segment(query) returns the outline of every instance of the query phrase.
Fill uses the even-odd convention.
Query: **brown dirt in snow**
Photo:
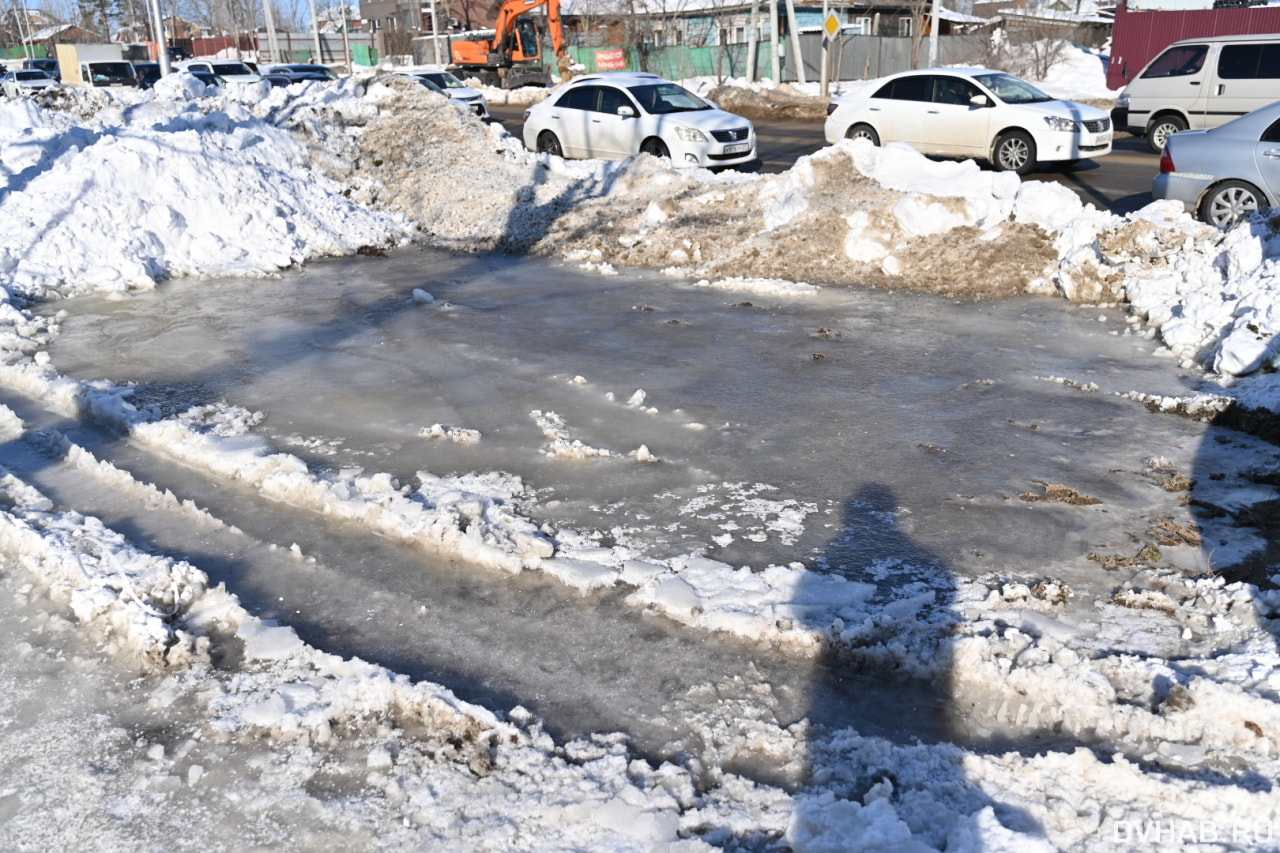
[[[983,233],[964,224],[936,234],[910,237],[892,211],[909,194],[888,189],[859,173],[847,145],[823,149],[785,174],[709,181],[644,156],[618,167],[582,162],[546,164],[526,152],[520,142],[458,110],[410,80],[385,76],[371,85],[381,87],[380,114],[352,136],[354,150],[343,163],[317,158],[331,176],[349,186],[354,199],[404,213],[431,242],[455,249],[529,252],[600,264],[672,268],[685,278],[759,278],[937,293],[957,298],[1000,298],[1025,293],[1031,281],[1051,277],[1060,261],[1049,235],[1034,225],[1008,220]],[[1176,239],[1148,224],[1134,224],[1100,236],[1101,258],[1072,268],[1076,299],[1115,294],[1118,270],[1133,259],[1152,264],[1176,250]],[[889,256],[863,262],[851,260],[845,249],[851,215],[866,218],[857,235],[874,238]],[[733,99],[750,95],[764,102],[796,100],[794,94],[732,92]],[[957,197],[927,200],[957,214],[968,202]],[[725,100],[724,107],[738,109],[739,100]]]
[[[1021,500],[1030,502],[1045,501],[1051,501],[1075,505],[1093,505],[1100,504],[1101,500],[1084,494],[1073,488],[1059,484],[1042,483],[1045,487],[1045,494],[1025,493],[1020,496]]]
[[[832,99],[816,96],[806,96],[775,90],[756,91],[735,87],[719,87],[707,95],[723,109],[749,119],[754,122],[767,121],[800,121],[821,122],[826,120],[826,108]]]

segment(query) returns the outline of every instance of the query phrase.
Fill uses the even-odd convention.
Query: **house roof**
[[[54,38],[58,35],[71,29],[76,28],[74,24],[60,24],[44,28],[30,35],[27,41],[31,42],[44,41]]]
[[[1112,24],[1114,19],[1097,14],[1081,14],[1044,8],[1040,9],[1001,8],[997,13],[1006,20],[1034,21],[1039,22],[1070,24],[1091,23]]]

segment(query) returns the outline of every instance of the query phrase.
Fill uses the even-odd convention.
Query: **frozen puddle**
[[[25,485],[6,487],[19,527],[80,530],[50,510],[95,516],[142,554],[191,563],[267,624],[213,640],[212,664],[236,685],[257,684],[259,660],[286,659],[297,643],[375,664],[527,725],[529,711],[575,756],[591,733],[626,732],[634,754],[683,766],[709,792],[732,774],[793,790],[812,784],[851,798],[871,797],[889,760],[905,789],[934,790],[948,742],[990,751],[1111,743],[1124,753],[1179,770],[1239,760],[1235,729],[1203,730],[1216,705],[1235,707],[1263,732],[1275,715],[1238,674],[1239,661],[1275,654],[1254,613],[1276,604],[1202,575],[1214,554],[1239,556],[1261,543],[1188,505],[1177,477],[1206,482],[1198,497],[1219,506],[1275,496],[1251,465],[1269,452],[1250,438],[1155,414],[1122,394],[1188,395],[1193,387],[1113,310],[1035,299],[985,305],[873,292],[701,288],[643,273],[603,277],[545,262],[407,250],[385,258],[336,260],[272,281],[179,282],[123,299],[87,297],[57,303],[62,328],[49,350],[59,375],[81,382],[82,415],[59,410],[57,382],[25,376],[25,390],[44,388],[42,404],[11,389],[0,465]],[[331,725],[314,708],[316,687],[268,681],[235,719],[324,741]],[[362,783],[350,768],[302,775],[337,792]],[[605,737],[583,761],[606,760],[619,746]],[[102,472],[66,449],[74,446],[116,467]],[[152,710],[180,693],[152,683]],[[1000,818],[1019,832],[1034,824],[1010,811]],[[464,729],[490,712],[461,711]]]
[[[1159,493],[1145,480],[1143,454],[1193,443],[1198,425],[1143,414],[1137,404],[1048,379],[1170,394],[1187,390],[1142,339],[1111,334],[1125,328],[1118,311],[1108,322],[1058,301],[1028,300],[986,306],[876,293],[831,291],[780,297],[691,287],[645,274],[600,278],[552,264],[412,251],[384,259],[334,261],[274,281],[179,282],[122,301],[92,296],[58,304],[68,315],[51,354],[65,376],[139,384],[130,402],[166,415],[223,401],[253,413],[248,430],[319,471],[377,471],[409,484],[421,470],[439,475],[494,470],[518,474],[537,496],[525,509],[555,532],[561,558],[538,575],[507,579],[366,536],[360,530],[236,494],[235,485],[188,475],[128,446],[111,451],[124,464],[273,547],[299,546],[307,559],[284,570],[191,550],[192,562],[224,565],[230,588],[319,644],[457,687],[497,704],[524,701],[568,732],[620,726],[639,731],[688,688],[735,675],[754,654],[698,636],[625,607],[620,591],[581,598],[555,581],[590,587],[592,561],[676,559],[695,553],[755,569],[798,561],[869,587],[851,600],[895,601],[900,616],[944,607],[954,593],[952,577],[1011,572],[1079,576],[1079,551],[1107,546]],[[1076,508],[1019,501],[1040,483],[1066,483],[1111,505],[1085,520]],[[785,723],[809,713],[802,677],[778,712]],[[770,685],[788,681],[776,665],[758,663]],[[639,657],[660,661],[646,677],[636,671]],[[636,709],[624,726],[607,707]]]

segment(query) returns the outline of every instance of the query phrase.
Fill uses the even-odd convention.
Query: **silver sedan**
[[[1207,223],[1220,227],[1229,227],[1250,211],[1276,206],[1280,197],[1280,102],[1276,102],[1211,130],[1175,133],[1169,136],[1163,150],[1159,172],[1153,180],[1152,197],[1158,199],[1172,199],[1182,202],[1186,210]]]

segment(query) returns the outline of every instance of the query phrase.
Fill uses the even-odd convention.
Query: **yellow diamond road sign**
[[[824,21],[823,28],[829,37],[834,38],[838,32],[841,26],[838,16],[832,11]]]

